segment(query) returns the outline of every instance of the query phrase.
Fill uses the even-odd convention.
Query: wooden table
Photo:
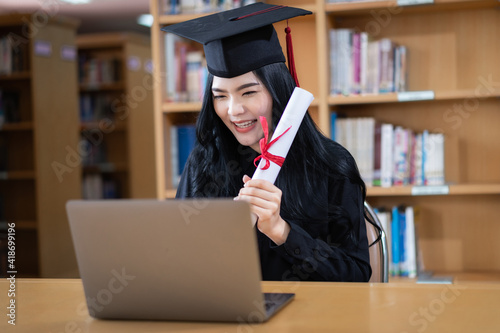
[[[275,332],[393,332],[401,333],[420,332],[500,332],[500,284],[490,284],[421,285],[406,283],[372,284],[346,283],[262,282],[263,290],[267,292],[296,292],[296,298],[287,306],[266,323],[260,324],[129,321],[112,321],[96,320],[88,316],[81,280],[77,279],[19,279],[15,280],[16,327],[8,324],[7,308],[10,300],[8,296],[9,281],[3,278],[0,282],[2,318],[0,324],[0,332],[74,333],[95,332],[228,332],[242,333]]]

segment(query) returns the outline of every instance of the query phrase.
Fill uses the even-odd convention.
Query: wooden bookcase
[[[153,121],[153,88],[150,37],[134,33],[102,33],[77,36],[79,64],[80,116],[80,135],[82,142],[88,142],[84,149],[88,152],[82,170],[82,187],[87,191],[93,192],[91,198],[155,198],[155,167]],[[86,176],[99,179],[97,187],[92,181],[89,187],[85,183]],[[111,191],[107,190],[111,184]]]
[[[0,195],[2,203],[1,233],[6,233],[7,223],[15,223],[15,269],[17,277],[64,277],[75,276],[77,268],[65,210],[66,201],[80,197],[79,165],[70,154],[78,148],[78,120],[76,111],[78,107],[77,69],[75,39],[77,21],[38,12],[38,16],[17,14],[0,17],[0,38],[8,38],[15,53],[12,60],[21,64],[13,70],[0,75],[0,90],[7,91],[18,95],[13,111],[14,119],[0,127],[0,138],[4,145],[2,149],[3,170],[0,174]]]
[[[385,188],[369,187],[367,201],[373,206],[415,205],[421,208],[419,231],[420,243],[426,270],[470,278],[481,275],[481,280],[497,281],[500,268],[500,246],[496,239],[500,232],[498,213],[500,194],[500,150],[497,144],[500,140],[500,112],[500,68],[497,64],[500,54],[500,14],[497,0],[435,0],[433,4],[398,7],[397,0],[370,2],[352,2],[328,4],[323,0],[268,1],[312,10],[313,15],[290,20],[299,79],[302,87],[315,95],[315,102],[309,110],[323,133],[330,133],[330,115],[332,111],[345,113],[350,117],[367,116],[420,131],[425,129],[444,133],[447,141],[445,161],[448,195],[413,195],[415,187],[409,186]],[[434,100],[399,102],[397,94],[338,97],[329,95],[329,42],[328,31],[332,28],[351,28],[372,32],[376,38],[386,37],[409,48],[408,89],[412,91],[430,90],[434,91]],[[184,104],[166,103],[162,92],[165,56],[161,27],[196,17],[192,15],[161,15],[160,8],[161,1],[151,0],[150,7],[155,23],[151,29],[156,82],[160,83],[154,93],[157,167],[156,172],[157,184],[156,193],[159,198],[171,197],[176,193],[171,185],[168,165],[169,151],[168,130],[170,125],[185,117],[195,117],[201,105],[196,103]],[[278,35],[285,28],[286,22],[275,24]]]

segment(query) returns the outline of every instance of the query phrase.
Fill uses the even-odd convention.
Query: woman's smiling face
[[[217,114],[233,134],[240,144],[251,147],[256,151],[260,153],[260,147],[259,140],[265,136],[259,120],[259,116],[264,116],[269,124],[272,124],[272,107],[273,103],[271,95],[266,88],[253,72],[248,73],[232,78],[223,78],[214,76],[212,89],[214,108]],[[270,138],[272,133],[269,128]]]

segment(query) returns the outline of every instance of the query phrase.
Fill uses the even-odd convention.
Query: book
[[[174,34],[166,33],[164,42],[165,48],[165,88],[164,95],[166,101],[176,101],[176,86],[175,84],[177,75],[176,72],[177,70],[175,54],[175,46],[177,41],[181,38]]]
[[[387,240],[390,272],[391,276],[399,276],[413,278],[417,276],[421,270],[423,266],[421,253],[419,253],[418,240],[418,225],[420,218],[420,208],[409,205],[397,205],[388,210],[384,207],[376,207],[374,210],[379,218],[386,235]]]
[[[361,72],[361,33],[352,33],[352,62],[351,60],[352,67],[352,71],[351,76],[352,78],[351,83],[352,81],[350,92],[353,94],[361,94],[361,76],[360,78]]]
[[[208,75],[208,71],[206,67],[206,61],[203,52],[198,48],[194,46],[192,42],[168,32],[165,36],[165,69],[166,73],[165,78],[165,90],[164,94],[166,102],[197,102],[202,100]]]
[[[187,91],[188,101],[194,102],[198,102],[202,100],[204,91],[205,83],[205,72],[203,62],[204,62],[203,51],[189,51],[186,57],[186,87]]]
[[[350,95],[353,78],[352,43],[353,29],[332,29],[329,31],[330,41],[330,71],[331,85],[330,89],[332,94]]]
[[[95,200],[103,199],[103,187],[102,176],[99,174],[88,174],[83,176],[82,183],[82,199]]]
[[[382,149],[381,144],[382,146],[382,124],[377,121],[374,126],[374,134],[373,147],[374,151],[373,160],[373,186],[381,186],[381,167]]]
[[[330,115],[330,138],[335,141],[336,141],[336,129],[337,123],[336,125],[337,117],[337,113],[335,112],[331,112]]]
[[[385,235],[386,239],[387,249],[388,253],[388,257],[389,267],[391,266],[392,260],[392,239],[391,235],[392,235],[391,229],[392,217],[392,212],[384,207],[374,207],[373,209],[379,220]]]
[[[403,45],[399,45],[395,47],[394,54],[394,63],[395,61],[394,70],[394,90],[398,92],[403,92],[407,91],[407,47]]]
[[[407,48],[387,38],[376,40],[366,32],[345,28],[329,29],[330,55],[330,91],[331,95],[372,94],[388,93],[398,91],[406,91],[407,61]]]
[[[379,54],[380,64],[379,93],[387,93],[395,91],[394,86],[394,53],[395,45],[389,38],[384,38],[379,41],[379,48],[380,56]]]
[[[7,36],[3,36],[5,37],[0,38],[0,75],[8,75],[12,73],[12,49],[11,44]]]
[[[410,131],[400,126],[396,126],[394,133],[394,148],[393,157],[394,161],[393,166],[393,185],[397,185],[399,186],[408,184],[409,174],[408,164],[409,148],[409,139]]]
[[[8,90],[0,88],[0,127],[5,123],[15,123],[21,121],[20,100],[20,92],[13,90]]]
[[[359,75],[360,85],[359,89],[360,93],[365,93],[367,90],[367,83],[368,61],[368,43],[369,37],[368,33],[364,32],[360,32],[360,48],[359,52],[360,54]]]
[[[385,123],[381,125],[380,163],[381,187],[388,187],[392,186],[393,182],[393,136],[394,126],[389,123]]]
[[[394,206],[391,211],[392,211],[391,226],[391,242],[390,246],[392,254],[392,259],[389,266],[390,268],[390,274],[393,276],[399,276],[400,272],[400,233],[399,228],[400,230],[400,224],[399,220],[400,216],[398,207]]]
[[[178,132],[178,128],[174,125],[170,125],[170,159],[171,175],[172,185],[175,189],[178,185],[180,180],[179,163],[179,155]]]
[[[365,93],[370,94],[378,94],[380,90],[379,88],[380,78],[380,45],[379,41],[373,40],[369,40],[367,47],[368,58],[367,63],[367,68],[366,89]]]
[[[408,276],[408,270],[407,265],[408,261],[406,237],[407,230],[405,206],[396,207],[398,218],[398,233],[393,235],[393,239],[397,238],[399,254],[399,265],[398,276]]]
[[[331,134],[334,139],[351,153],[356,162],[361,175],[367,186],[380,186],[385,187],[411,185],[441,185],[445,184],[444,153],[445,136],[441,133],[429,133],[426,129],[421,133],[416,133],[410,129],[388,123],[379,122],[375,118],[371,117],[339,118],[337,114],[331,114]]]
[[[408,277],[413,278],[417,276],[417,267],[416,236],[414,220],[414,210],[413,206],[406,206],[405,209],[405,224],[406,222],[404,240],[405,245],[404,272]]]
[[[171,135],[171,152],[173,153],[172,157],[172,163],[178,162],[172,168],[172,180],[175,186],[179,185],[178,184],[188,158],[195,145],[197,139],[196,136],[196,128],[195,124],[186,124],[184,125],[178,125],[171,127],[172,134]]]

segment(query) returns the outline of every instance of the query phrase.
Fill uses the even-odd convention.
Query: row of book
[[[119,186],[118,182],[114,179],[110,178],[105,175],[99,174],[87,174],[83,176],[82,183],[82,198],[91,200],[108,199],[119,198]]]
[[[202,100],[208,74],[206,66],[206,61],[203,52],[191,42],[185,39],[168,32],[165,36],[165,45],[166,61],[165,65],[166,73],[165,80],[166,78],[166,100],[170,102],[197,102]]]
[[[207,13],[228,10],[236,8],[257,2],[256,0],[163,0],[163,10],[164,14],[169,15],[185,14],[202,13]]]
[[[79,147],[81,151],[86,152],[82,156],[82,165],[85,167],[103,166],[102,169],[108,169],[112,170],[112,168],[108,168],[104,167],[105,166],[110,164],[108,160],[107,147],[105,139],[98,142],[94,142],[95,138],[92,137],[92,133],[83,131],[81,137]]]
[[[113,57],[107,58],[102,58],[90,57],[84,54],[80,54],[78,61],[79,61],[78,72],[79,83],[83,85],[93,85],[106,84],[118,82],[122,79],[122,62],[120,58]]]
[[[389,123],[380,122],[371,117],[347,118],[337,118],[336,114],[332,112],[332,138],[347,149],[355,159],[361,174],[367,186],[381,186],[385,187],[407,185],[443,185],[445,181],[444,154],[445,137],[443,133],[431,133],[426,130],[417,133],[411,129]]]
[[[21,121],[20,108],[20,93],[17,91],[7,90],[0,88],[0,128],[6,123],[12,123]]]
[[[105,118],[114,119],[115,108],[117,107],[116,103],[117,99],[113,95],[107,94],[95,94],[85,93],[80,95],[79,99],[80,119],[81,122],[91,122],[100,120]]]
[[[8,75],[17,72],[25,71],[29,69],[29,56],[28,47],[29,43],[27,41],[21,40],[13,33],[0,37],[0,75]]]
[[[171,161],[172,180],[173,186],[177,187],[186,162],[196,142],[196,129],[195,124],[187,124],[183,125],[175,125],[170,127],[170,133]]]
[[[401,276],[413,278],[417,276],[419,272],[424,271],[424,267],[423,259],[418,246],[418,225],[420,218],[420,211],[419,207],[402,205],[400,206],[395,206],[389,209],[384,207],[374,208],[374,210],[381,223],[386,235],[389,261],[389,270],[391,276]]]
[[[407,47],[399,45],[387,38],[376,40],[372,39],[367,32],[359,32],[352,29],[331,29],[329,33],[330,41],[330,94],[335,95],[368,94],[374,94],[407,91]]]

